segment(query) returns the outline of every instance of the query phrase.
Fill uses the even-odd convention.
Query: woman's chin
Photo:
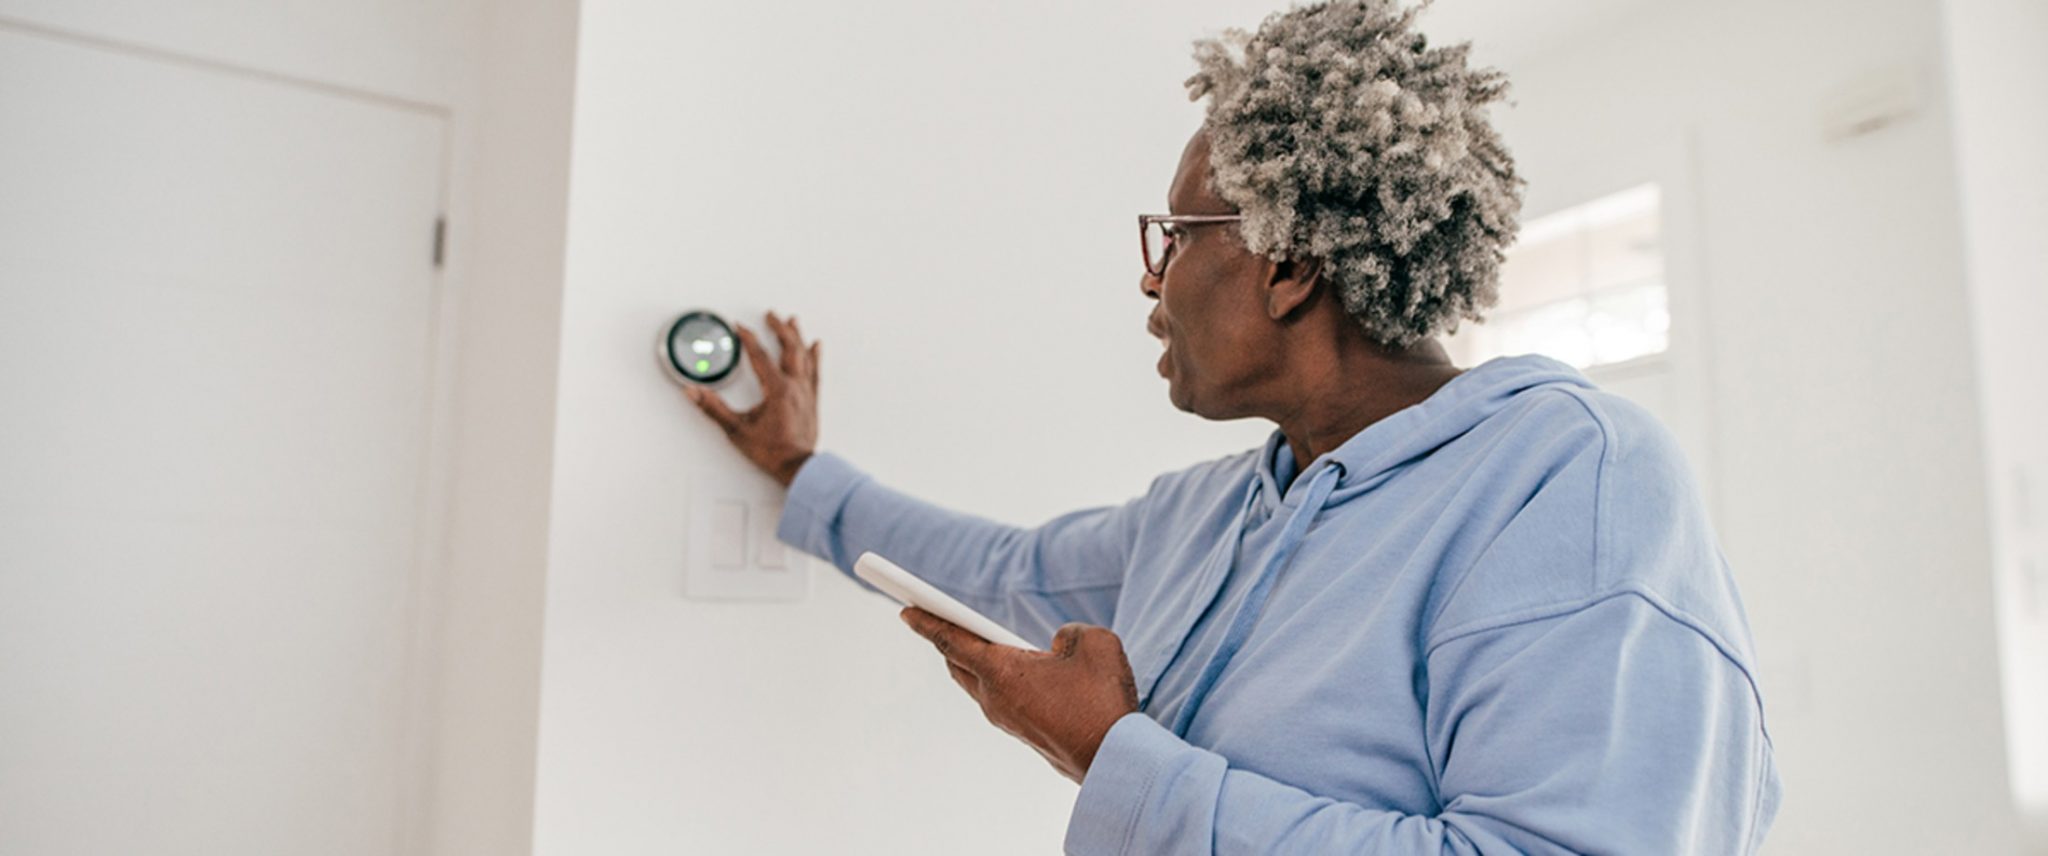
[[[1170,351],[1162,353],[1157,367],[1159,375],[1168,382],[1168,398],[1176,408],[1185,412],[1196,413],[1194,395],[1191,387],[1177,370]]]
[[[1168,396],[1171,403],[1181,411],[1193,413],[1193,403],[1190,395],[1182,384],[1168,374]]]

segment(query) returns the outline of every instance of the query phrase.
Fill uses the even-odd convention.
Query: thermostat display
[[[734,330],[726,321],[715,314],[702,310],[685,313],[671,325],[660,343],[659,352],[664,368],[680,382],[709,385],[716,384],[732,374],[741,359]]]

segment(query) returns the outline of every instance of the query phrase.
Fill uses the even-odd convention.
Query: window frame
[[[1714,382],[1711,344],[1711,310],[1704,259],[1704,201],[1700,194],[1697,130],[1687,128],[1667,135],[1617,141],[1603,147],[1588,147],[1580,139],[1571,150],[1557,153],[1517,149],[1518,167],[1527,180],[1522,220],[1528,223],[1650,183],[1658,186],[1659,238],[1663,255],[1663,277],[1670,324],[1665,351],[1585,369],[1584,374],[1596,384],[1662,375],[1672,411],[1665,420],[1691,465],[1712,517],[1720,519],[1714,415],[1710,400]]]

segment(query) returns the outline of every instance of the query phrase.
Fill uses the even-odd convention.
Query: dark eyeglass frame
[[[1165,227],[1172,226],[1200,226],[1243,221],[1243,215],[1183,215],[1139,214],[1138,218],[1141,244],[1141,256],[1147,271],[1153,277],[1163,277],[1166,267],[1170,263],[1174,244],[1174,234]],[[1151,244],[1150,229],[1154,223],[1160,224],[1163,242],[1155,268]]]

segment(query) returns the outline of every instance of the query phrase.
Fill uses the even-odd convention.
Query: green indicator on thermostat
[[[686,313],[671,324],[659,342],[658,354],[665,369],[676,381],[687,384],[716,385],[730,376],[740,359],[734,328],[717,315],[707,311],[697,310]]]

